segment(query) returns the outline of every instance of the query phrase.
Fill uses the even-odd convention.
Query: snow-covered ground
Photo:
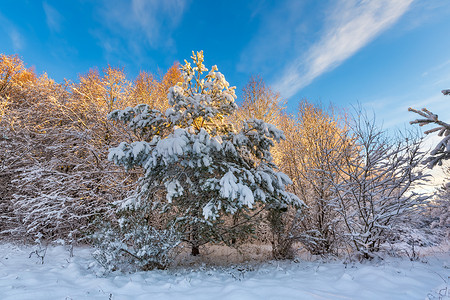
[[[160,270],[130,274],[113,273],[105,276],[101,274],[91,255],[92,248],[74,248],[74,256],[70,257],[69,252],[62,246],[48,248],[43,261],[35,254],[29,255],[35,248],[2,243],[0,247],[0,299],[5,300],[34,299],[197,299],[342,299],[450,299],[450,256],[448,251],[438,254],[430,254],[423,256],[417,261],[411,261],[407,258],[392,258],[362,263],[325,262],[321,261],[274,262],[226,267],[199,266],[165,271]]]

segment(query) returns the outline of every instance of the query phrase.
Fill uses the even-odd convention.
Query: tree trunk
[[[191,254],[192,256],[196,256],[200,254],[199,249],[199,247],[194,245],[192,245],[192,249]]]

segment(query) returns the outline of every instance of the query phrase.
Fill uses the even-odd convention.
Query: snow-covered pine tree
[[[110,150],[109,159],[127,169],[142,167],[145,173],[140,180],[140,186],[135,195],[122,203],[120,210],[144,217],[157,210],[163,214],[168,221],[167,225],[177,229],[183,240],[191,245],[193,255],[199,254],[199,246],[211,242],[228,242],[242,231],[251,227],[251,219],[263,209],[277,209],[291,205],[302,206],[301,201],[294,195],[285,190],[285,186],[291,182],[288,176],[278,171],[272,160],[271,149],[275,142],[284,138],[283,133],[272,125],[256,119],[245,121],[242,130],[236,132],[232,125],[224,122],[224,117],[233,113],[236,108],[234,87],[230,87],[224,76],[218,70],[217,66],[213,66],[210,71],[204,66],[203,51],[192,54],[193,65],[186,61],[181,68],[183,81],[171,88],[168,94],[168,100],[171,107],[164,112],[149,109],[145,104],[123,110],[117,110],[107,115],[109,119],[123,121],[144,140],[130,143],[122,142],[119,146]],[[224,218],[238,213],[243,221],[237,224],[228,224]],[[162,191],[164,197],[155,196]]]

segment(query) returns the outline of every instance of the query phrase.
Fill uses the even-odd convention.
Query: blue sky
[[[375,110],[378,119],[383,121],[385,127],[402,126],[416,116],[406,111],[408,106],[420,108],[425,106],[439,114],[442,119],[450,120],[450,97],[444,97],[439,91],[450,87],[450,2],[446,0],[383,0],[361,1],[352,0],[332,1],[297,0],[277,1],[225,1],[140,0],[120,1],[116,0],[74,1],[0,0],[0,52],[6,54],[19,54],[28,66],[34,66],[38,73],[46,72],[59,82],[66,78],[73,80],[95,66],[102,68],[108,64],[124,67],[131,80],[142,70],[153,72],[164,71],[177,61],[188,59],[192,50],[204,50],[207,67],[216,63],[229,82],[240,90],[252,75],[260,75],[287,100],[287,108],[293,112],[301,99],[306,98],[314,102],[333,103],[341,108],[362,103],[366,108]]]

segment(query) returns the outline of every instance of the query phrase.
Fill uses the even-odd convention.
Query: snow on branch
[[[438,115],[431,112],[425,108],[421,110],[417,110],[412,108],[408,108],[408,111],[411,111],[425,118],[422,119],[417,119],[409,123],[412,124],[417,124],[420,126],[424,126],[430,124],[434,124],[438,125],[438,126],[423,132],[427,135],[431,133],[438,132],[438,136],[443,137],[443,138],[430,153],[428,157],[423,163],[428,164],[429,168],[432,168],[436,165],[442,165],[443,160],[450,159],[450,124],[439,120]],[[446,95],[450,94],[450,90],[443,90],[442,93]]]

